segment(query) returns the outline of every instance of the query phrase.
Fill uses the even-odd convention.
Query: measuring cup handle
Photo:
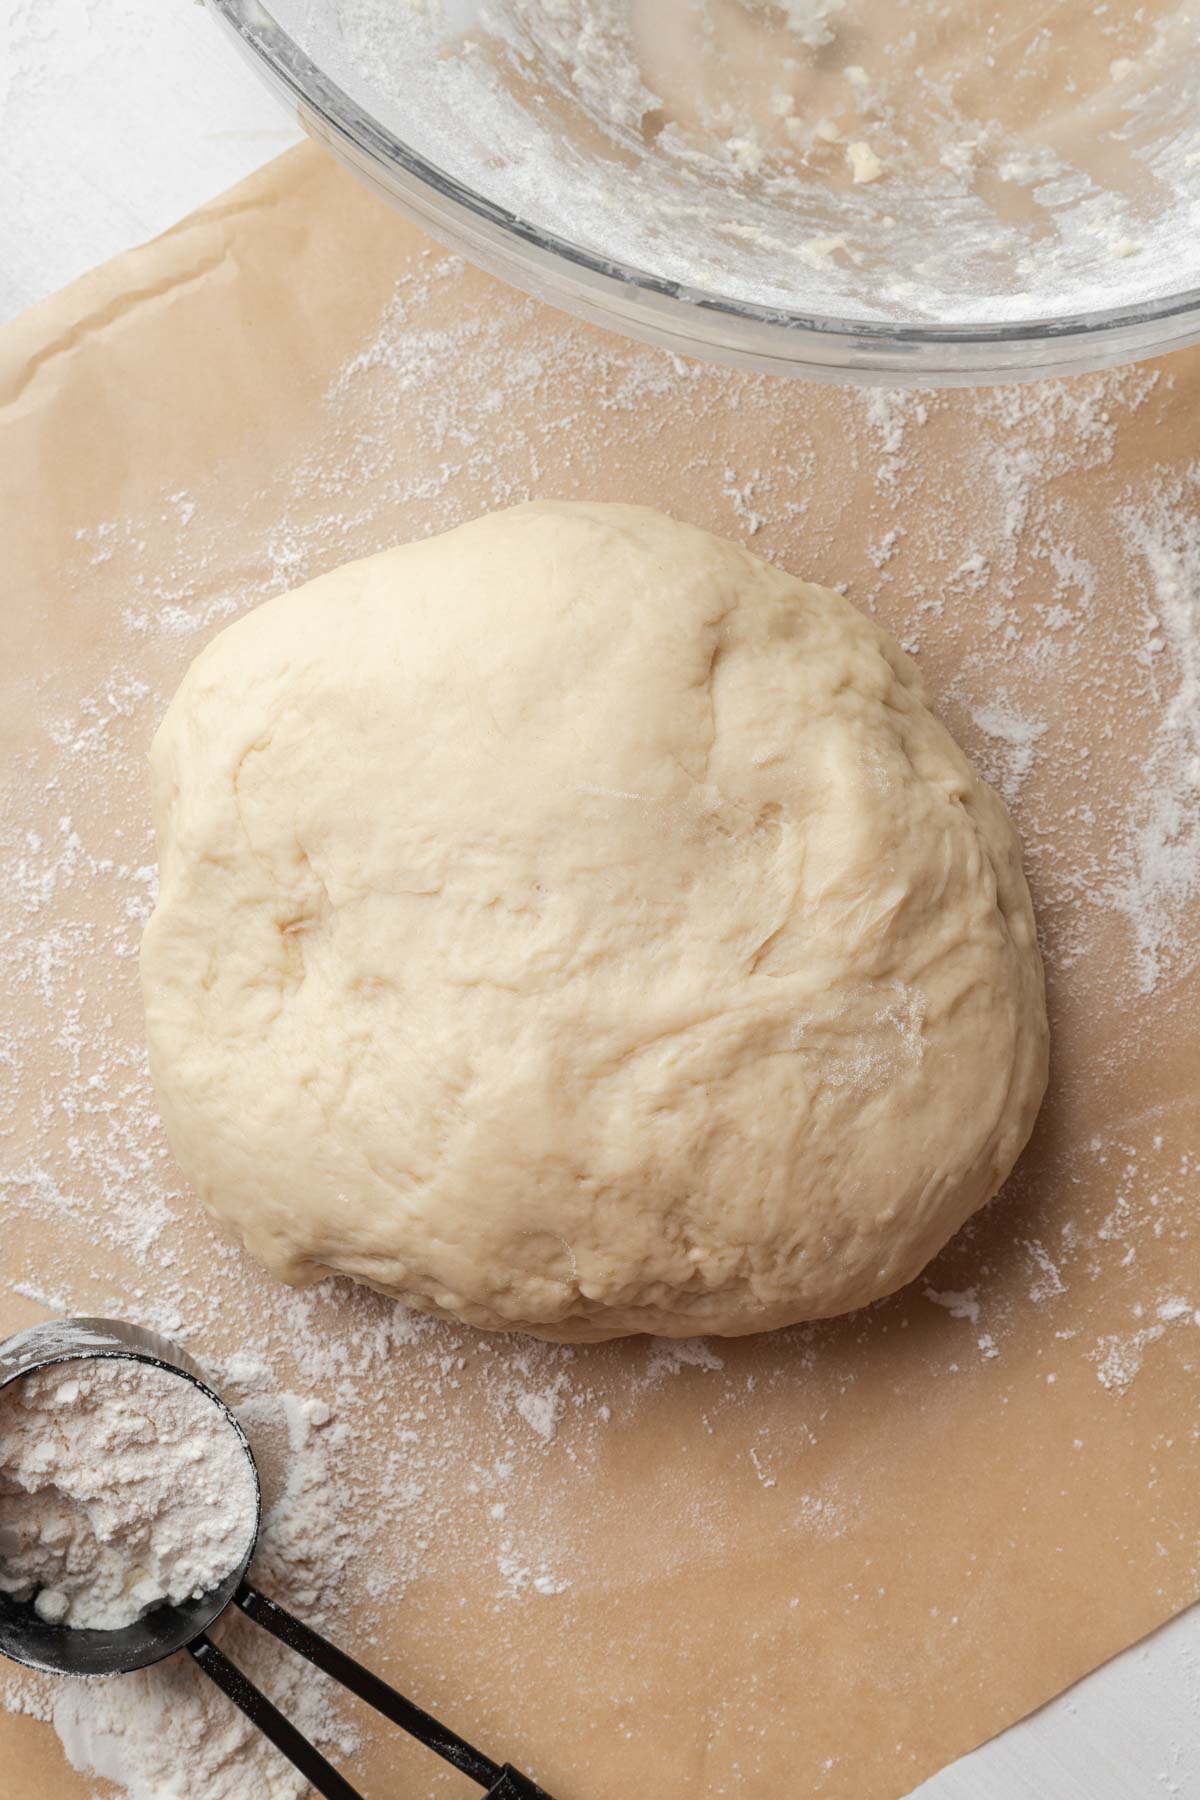
[[[302,1774],[313,1788],[327,1800],[362,1800],[361,1796],[299,1731],[207,1637],[201,1636],[186,1646],[197,1665]]]
[[[482,1800],[553,1800],[536,1783],[507,1764],[501,1772],[500,1779],[494,1787],[484,1796]]]
[[[300,1620],[253,1588],[244,1581],[234,1600],[247,1616],[470,1778],[487,1790],[484,1800],[551,1800],[550,1796],[510,1766],[499,1765]]]

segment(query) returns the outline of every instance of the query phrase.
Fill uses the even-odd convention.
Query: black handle
[[[360,1795],[293,1725],[215,1645],[203,1635],[187,1646],[196,1663],[245,1715],[300,1771],[315,1790],[327,1800],[363,1800]]]
[[[236,1603],[250,1619],[298,1653],[488,1791],[483,1800],[552,1800],[541,1788],[507,1764],[502,1767],[293,1615],[244,1582],[235,1596]],[[344,1789],[347,1800],[354,1790]]]
[[[553,1800],[536,1783],[507,1764],[501,1772],[500,1779],[495,1786],[484,1796],[482,1800]]]

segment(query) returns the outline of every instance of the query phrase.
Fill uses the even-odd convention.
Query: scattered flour
[[[962,1291],[947,1290],[940,1293],[927,1284],[922,1288],[926,1298],[935,1304],[944,1308],[952,1318],[961,1319],[975,1326],[980,1322],[981,1310],[977,1290],[973,1288]]]
[[[1102,1335],[1090,1356],[1096,1365],[1097,1378],[1103,1386],[1120,1394],[1130,1386],[1142,1369],[1148,1349],[1163,1340],[1172,1326],[1200,1324],[1200,1311],[1192,1301],[1173,1296],[1159,1301],[1153,1309],[1154,1319],[1148,1324],[1137,1323],[1129,1332]],[[1140,1303],[1133,1309],[1139,1321],[1146,1310]]]
[[[1027,718],[1019,709],[1000,696],[974,708],[971,714],[986,743],[986,751],[978,759],[983,773],[999,790],[1010,805],[1017,799],[1023,783],[1033,767],[1037,744],[1048,729],[1045,720]]]
[[[566,1384],[566,1377],[560,1374],[550,1386],[539,1391],[528,1391],[520,1393],[515,1400],[516,1410],[535,1434],[544,1442],[549,1443],[555,1436],[565,1403],[562,1390]]]
[[[1167,481],[1148,504],[1128,506],[1123,517],[1128,540],[1147,571],[1149,590],[1144,612],[1145,639],[1140,658],[1158,711],[1146,759],[1144,796],[1130,836],[1121,850],[1119,869],[1109,888],[1110,897],[1128,921],[1137,945],[1138,986],[1151,993],[1163,975],[1186,975],[1197,966],[1197,943],[1187,929],[1200,887],[1200,467],[1199,463],[1183,476]]]
[[[1036,1273],[1028,1289],[1028,1297],[1037,1304],[1054,1299],[1067,1292],[1067,1285],[1058,1266],[1041,1243],[1035,1240],[1026,1242],[1025,1249]]]

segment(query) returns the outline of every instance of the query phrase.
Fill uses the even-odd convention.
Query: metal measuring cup
[[[252,1586],[246,1576],[258,1536],[261,1514],[259,1477],[252,1450],[234,1415],[183,1350],[159,1335],[118,1320],[74,1318],[36,1325],[0,1344],[0,1390],[40,1369],[78,1361],[113,1359],[145,1363],[189,1381],[208,1398],[239,1441],[253,1476],[256,1500],[254,1528],[237,1567],[208,1595],[179,1604],[162,1603],[125,1628],[94,1631],[43,1620],[29,1602],[0,1593],[0,1653],[34,1670],[69,1676],[100,1677],[142,1669],[186,1649],[199,1667],[327,1800],[363,1800],[357,1791],[206,1635],[230,1604],[485,1789],[484,1800],[551,1800],[544,1790],[509,1765],[499,1765]]]

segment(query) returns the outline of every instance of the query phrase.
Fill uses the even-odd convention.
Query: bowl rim
[[[642,294],[673,309],[677,307],[743,325],[820,341],[829,350],[842,343],[848,350],[911,353],[931,346],[972,351],[1086,340],[1098,358],[1106,355],[1110,336],[1189,319],[1200,337],[1200,285],[1169,296],[1105,309],[1022,319],[939,324],[913,320],[875,321],[769,307],[716,294],[602,255],[552,230],[534,224],[462,182],[404,142],[325,73],[274,15],[265,0],[206,0],[267,75],[295,101],[303,125],[305,112],[315,113],[323,135],[332,130],[347,147],[392,172],[397,166],[423,188],[544,257],[567,265],[625,295]],[[1182,332],[1172,343],[1148,339],[1129,356],[1176,348],[1190,340]],[[988,365],[975,365],[963,372],[981,376]]]

